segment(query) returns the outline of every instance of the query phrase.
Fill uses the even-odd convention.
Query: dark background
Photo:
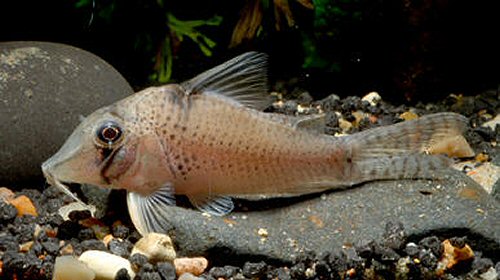
[[[182,20],[205,20],[217,15],[223,19],[220,25],[199,27],[202,33],[217,43],[210,58],[204,55],[196,44],[188,38],[176,43],[172,50],[173,60],[171,82],[181,81],[246,50],[260,50],[271,54],[270,76],[273,88],[292,95],[306,89],[316,99],[332,93],[342,96],[363,95],[370,91],[378,91],[385,100],[413,103],[419,101],[431,101],[451,93],[471,95],[490,89],[497,89],[500,82],[499,28],[498,11],[494,1],[441,1],[437,0],[405,1],[350,1],[320,0],[312,1],[316,9],[312,10],[293,0],[288,1],[295,24],[289,27],[282,14],[280,21],[275,15],[276,4],[272,1],[262,0],[267,4],[262,13],[261,31],[253,38],[229,48],[232,33],[238,20],[245,15],[244,5],[250,1],[219,0],[209,1],[167,1],[163,7],[153,0],[139,1],[75,1],[64,0],[42,1],[29,0],[23,1],[6,0],[0,3],[0,41],[33,40],[65,43],[93,52],[117,68],[136,90],[159,83],[154,76],[162,43],[171,33],[166,22],[167,12]],[[305,64],[312,56],[315,63]]]

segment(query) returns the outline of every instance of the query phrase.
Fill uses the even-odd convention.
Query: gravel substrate
[[[332,255],[328,252],[317,255],[310,253],[303,254],[294,263],[282,263],[269,259],[263,259],[256,256],[221,256],[217,259],[208,259],[209,267],[199,276],[208,279],[434,279],[496,279],[500,273],[500,254],[485,253],[480,243],[471,241],[467,228],[460,232],[430,233],[425,236],[407,236],[400,224],[387,223],[385,237],[381,240],[368,240],[361,244],[345,244],[340,255]],[[149,263],[142,255],[130,255],[133,247],[140,237],[127,216],[123,192],[113,193],[110,197],[110,210],[99,220],[91,217],[89,211],[73,211],[66,222],[58,213],[58,209],[72,200],[53,187],[34,186],[34,189],[24,189],[14,192],[14,197],[25,195],[34,204],[34,210],[25,210],[31,214],[19,215],[19,208],[3,200],[9,191],[4,188],[0,194],[0,279],[52,279],[55,258],[62,255],[79,255],[86,250],[101,250],[129,259],[136,271],[135,279],[176,279],[175,268],[170,262]],[[312,114],[321,111],[326,112],[326,134],[353,133],[367,128],[399,122],[408,114],[422,115],[436,112],[451,111],[460,113],[468,117],[472,128],[466,135],[475,152],[483,154],[485,158],[476,159],[478,165],[488,161],[499,165],[500,153],[497,145],[500,141],[500,124],[493,129],[482,124],[491,120],[498,114],[500,104],[498,91],[490,91],[474,97],[453,96],[434,104],[418,104],[414,107],[396,106],[380,102],[374,105],[358,97],[339,98],[331,96],[321,101],[314,101],[305,92],[295,100],[279,101],[269,110],[290,115]],[[130,279],[126,271],[120,271],[115,279]],[[360,118],[359,112],[367,113]]]

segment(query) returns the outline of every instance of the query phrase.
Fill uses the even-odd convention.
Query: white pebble
[[[136,242],[132,251],[131,255],[138,253],[145,255],[149,260],[151,262],[172,262],[176,257],[176,253],[171,239],[168,235],[164,234],[156,233],[149,233]]]
[[[132,269],[129,261],[123,258],[103,251],[94,250],[90,250],[84,252],[79,258],[79,260],[87,265],[91,270],[95,272],[95,278],[103,280],[113,280],[120,269],[125,268],[128,272],[131,279],[135,278],[135,274]]]
[[[500,125],[500,114],[497,114],[494,119],[491,120],[482,124],[483,127],[489,127],[494,131],[497,124]]]
[[[487,271],[479,275],[479,279],[484,280],[494,280],[499,279],[498,276],[499,276],[494,267],[490,267]]]
[[[382,100],[381,96],[376,92],[370,92],[361,99],[362,101],[366,101],[370,103],[370,105],[375,106]]]
[[[97,275],[84,263],[72,256],[58,256],[55,260],[53,275],[53,280],[93,280]]]

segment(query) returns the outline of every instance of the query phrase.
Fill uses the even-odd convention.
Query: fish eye
[[[109,121],[100,126],[96,132],[98,140],[102,143],[100,144],[108,145],[112,145],[118,142],[121,138],[123,133],[121,128],[117,123],[112,121]]]

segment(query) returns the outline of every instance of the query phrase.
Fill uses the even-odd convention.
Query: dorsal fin
[[[187,95],[203,94],[224,96],[246,107],[262,110],[269,106],[270,102],[269,96],[267,96],[267,55],[262,53],[254,52],[247,52],[211,69],[206,71],[191,79],[181,84]]]

